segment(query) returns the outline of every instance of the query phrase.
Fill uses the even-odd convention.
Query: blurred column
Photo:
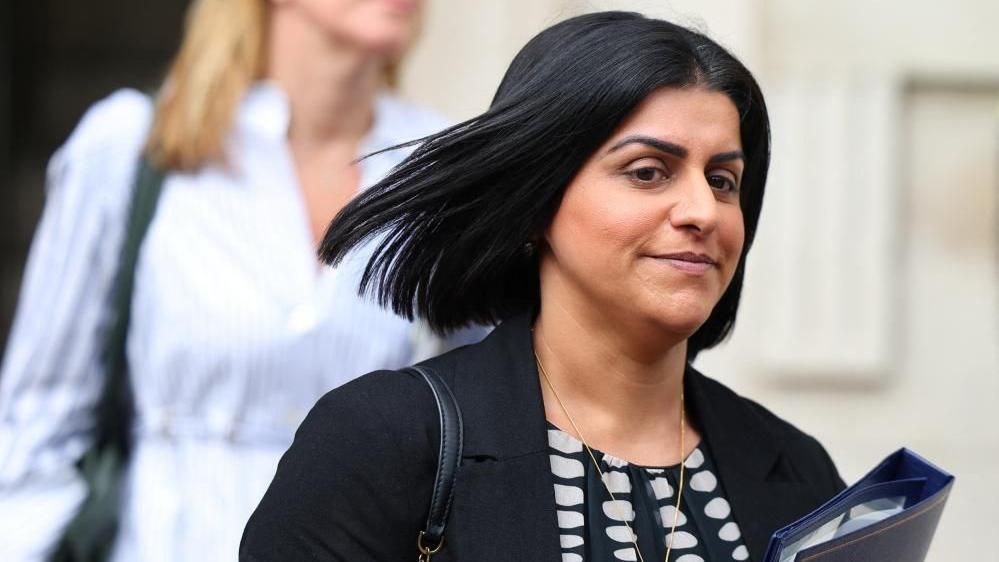
[[[882,383],[896,365],[898,340],[893,337],[898,311],[898,271],[896,255],[899,193],[898,150],[900,127],[901,86],[890,74],[828,73],[791,73],[771,81],[767,92],[773,129],[773,156],[764,212],[747,275],[747,287],[751,287],[744,312],[754,325],[752,348],[755,366],[769,376],[811,383],[824,378],[841,385]]]
[[[856,420],[864,420],[863,431],[844,432],[853,456],[901,442],[916,449],[954,473],[958,478],[926,562],[949,562],[955,560],[984,560],[979,541],[967,541],[968,537],[985,537],[994,532],[996,506],[999,502],[999,482],[996,478],[999,456],[999,411],[996,407],[999,388],[999,196],[999,75],[957,80],[943,77],[914,77],[907,80],[903,113],[905,133],[901,146],[906,163],[898,170],[905,187],[900,212],[899,270],[903,282],[897,287],[903,313],[896,328],[902,344],[898,370],[890,391],[880,394],[876,407],[850,409]]]

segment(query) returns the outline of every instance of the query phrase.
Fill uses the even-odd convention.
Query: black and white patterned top
[[[645,562],[663,561],[669,532],[674,522],[676,489],[679,481],[680,465],[665,467],[638,466],[599,451],[592,451],[604,473],[604,481],[617,499],[612,501],[582,442],[549,423],[548,437],[551,467],[555,481],[555,496],[563,562],[600,562],[613,560],[638,561],[628,526],[624,522],[625,516],[637,538]],[[702,441],[685,460],[685,484],[674,536],[670,562],[742,561],[748,559],[748,552],[741,540],[741,533],[725,497],[706,443]]]

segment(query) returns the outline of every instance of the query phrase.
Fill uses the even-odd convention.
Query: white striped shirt
[[[418,328],[356,295],[363,250],[335,270],[319,268],[306,212],[286,141],[289,113],[286,97],[273,85],[257,84],[240,106],[227,146],[231,169],[211,165],[193,174],[170,174],[139,257],[127,353],[138,412],[136,440],[115,559],[131,561],[235,561],[242,528],[270,481],[280,457],[309,408],[326,391],[370,370],[403,366],[425,351]],[[73,465],[88,445],[86,434],[93,424],[92,408],[104,385],[98,358],[99,334],[108,317],[106,300],[116,267],[136,165],[151,119],[151,103],[140,93],[125,89],[94,105],[49,165],[47,205],[31,250],[18,309],[0,377],[0,561],[40,561],[86,493]],[[365,153],[425,135],[444,126],[442,120],[386,96],[377,101],[375,124],[362,147]],[[394,151],[362,161],[362,185],[370,185],[401,159],[404,151]]]

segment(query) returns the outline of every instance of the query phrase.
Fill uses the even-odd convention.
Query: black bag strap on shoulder
[[[95,408],[94,442],[77,465],[86,483],[88,493],[81,506],[65,528],[50,557],[51,562],[102,562],[109,559],[119,526],[121,486],[131,452],[134,412],[134,399],[128,375],[126,349],[136,266],[142,242],[154,216],[166,174],[143,157],[139,162],[132,190],[130,206],[117,269],[108,302],[111,318],[103,337],[101,356],[105,385]]]
[[[463,441],[463,428],[460,410],[451,390],[436,372],[426,367],[415,366],[408,369],[419,375],[429,386],[436,402],[440,424],[440,442],[437,467],[426,526],[419,534],[417,544],[419,551],[419,562],[430,562],[432,556],[443,548],[446,525],[453,496],[453,490],[462,457]]]

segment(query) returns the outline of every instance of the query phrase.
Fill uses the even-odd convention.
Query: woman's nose
[[[718,203],[713,189],[702,175],[691,176],[675,185],[673,192],[676,198],[669,214],[669,222],[674,228],[692,230],[704,235],[713,231],[718,225]]]

